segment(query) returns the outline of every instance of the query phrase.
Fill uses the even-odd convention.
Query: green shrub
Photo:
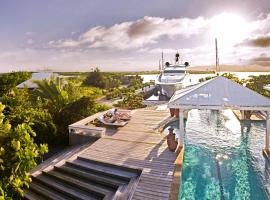
[[[12,89],[14,88],[19,84],[26,80],[31,78],[31,73],[27,72],[14,72],[10,73],[4,74],[0,76],[0,97],[6,94]]]
[[[246,87],[247,87],[257,92],[262,95],[267,96],[265,97],[270,97],[270,91],[264,89],[264,86],[270,84],[270,75],[262,75],[258,76],[250,76],[250,77],[246,82]]]
[[[236,75],[229,73],[225,73],[223,74],[222,75],[222,76],[231,80],[239,84],[243,85],[244,81],[245,80],[239,79]]]
[[[106,86],[106,79],[104,75],[102,74],[98,68],[97,67],[94,71],[90,72],[89,73],[85,80],[83,82],[84,85],[92,86],[94,87],[103,88],[103,90]]]
[[[11,126],[2,113],[5,107],[0,103],[0,181],[0,199],[18,199],[22,197],[24,193],[23,190],[27,188],[31,180],[28,172],[36,166],[36,161],[39,157],[47,152],[47,146],[43,144],[38,146],[34,142],[35,133],[27,123],[20,124],[14,127]]]
[[[144,103],[142,102],[144,101],[143,96],[142,94],[131,93],[127,93],[124,97],[122,101],[116,102],[118,103],[114,105],[121,108],[132,109],[141,108],[145,107]]]
[[[58,130],[58,134],[57,136],[60,142],[64,143],[68,143],[68,125],[69,125],[84,118],[94,114],[101,111],[107,110],[108,108],[107,106],[96,103],[92,97],[82,97],[82,98],[74,102],[69,104],[60,112],[54,117],[54,121],[57,126]]]
[[[36,133],[35,142],[40,143],[49,143],[54,140],[56,132],[56,127],[53,122],[52,115],[43,108],[41,103],[38,99],[34,100],[27,89],[15,89],[12,94],[8,94],[4,96],[0,99],[6,106],[4,112],[7,118],[10,122],[12,126],[16,126],[23,123],[28,123],[31,127]]]

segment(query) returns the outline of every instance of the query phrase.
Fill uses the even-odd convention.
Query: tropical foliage
[[[4,112],[7,119],[8,119],[12,126],[16,126],[23,123],[27,123],[37,134],[35,138],[35,142],[42,143],[50,143],[53,139],[56,133],[56,126],[54,125],[52,117],[50,113],[42,107],[42,103],[39,98],[34,100],[32,96],[27,89],[13,89],[13,92],[6,95],[0,98],[0,101],[6,105]]]
[[[240,79],[235,75],[230,73],[225,73],[221,75],[224,77],[230,79],[235,82],[242,85],[246,82],[244,81],[246,80]]]
[[[22,82],[30,78],[31,78],[31,73],[27,72],[11,72],[13,73],[3,74],[0,77],[0,96],[7,94],[8,92]]]
[[[31,180],[29,175],[29,171],[36,166],[36,160],[42,155],[47,152],[47,146],[43,144],[39,146],[36,144],[34,142],[35,133],[28,124],[24,123],[18,125],[13,128],[7,119],[6,121],[4,114],[3,115],[4,106],[0,103],[0,181],[0,199],[18,199],[23,196],[23,190],[28,187]]]
[[[67,143],[68,141],[68,131],[67,127],[71,124],[84,118],[94,114],[98,112],[103,111],[109,109],[107,106],[96,103],[94,99],[91,97],[83,97],[73,102],[64,107],[61,111],[54,116],[54,122],[57,126],[58,132],[57,137],[57,141],[61,141],[61,143]]]
[[[116,102],[118,103],[114,105],[121,108],[132,109],[141,108],[145,107],[144,102],[143,104],[144,99],[143,98],[143,94],[139,93],[135,94],[137,93],[128,93],[124,96],[123,100]]]
[[[35,81],[35,82],[38,86],[38,87],[34,92],[35,96],[40,97],[46,105],[52,114],[59,112],[64,108],[64,106],[68,104],[70,100],[69,95],[69,93],[61,88],[57,81],[54,78],[50,80]],[[72,90],[72,95],[74,94]]]
[[[103,89],[107,89],[118,88],[121,86],[119,85],[128,85],[130,82],[130,77],[120,73],[104,73],[102,72],[97,68],[91,72],[89,72],[86,78],[83,82],[84,86],[85,85],[96,87]]]
[[[39,87],[34,91],[34,95],[42,100],[43,104],[43,109],[47,110],[51,114],[53,122],[57,129],[57,134],[53,137],[52,137],[55,144],[68,144],[68,125],[69,125],[79,120],[102,110],[107,109],[107,107],[99,104],[95,102],[95,97],[100,95],[96,95],[95,91],[100,91],[98,90],[91,90],[90,88],[77,86],[73,83],[69,82],[60,86],[55,79],[45,80],[37,82]],[[51,143],[50,141],[47,142]]]
[[[127,84],[127,86],[125,88],[124,86],[120,88],[116,88],[108,90],[107,95],[106,93],[106,97],[107,99],[120,98],[124,98],[122,97],[127,96],[128,93],[135,93],[137,89],[138,90],[150,85],[150,83],[143,83],[143,79],[140,76],[136,75],[134,76],[126,76],[128,81],[125,80],[125,81]]]
[[[267,97],[270,97],[270,91],[264,89],[264,86],[268,85],[269,83],[270,85],[270,75],[261,75],[259,76],[250,76],[250,78],[245,82],[246,86],[247,87]]]
[[[89,72],[88,76],[86,78],[83,82],[84,85],[87,85],[100,88],[104,89],[106,86],[106,79],[104,75],[102,74],[98,68],[97,68],[91,72]]]

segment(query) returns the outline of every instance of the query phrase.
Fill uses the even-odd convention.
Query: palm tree
[[[49,80],[35,81],[34,84],[35,82],[38,86],[38,87],[34,92],[35,95],[39,97],[43,100],[47,101],[47,106],[48,104],[49,109],[52,113],[53,114],[57,112],[60,112],[64,107],[66,105],[69,103],[68,93],[60,87],[55,78],[53,78]]]

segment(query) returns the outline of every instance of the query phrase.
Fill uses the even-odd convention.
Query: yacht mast
[[[162,51],[162,55],[161,60],[162,64],[161,62],[162,69],[163,71],[164,67],[164,62],[163,49]]]
[[[219,64],[218,51],[218,47],[217,38],[215,38],[215,45],[216,59],[216,72],[217,72],[221,70],[217,68],[219,68]]]
[[[161,60],[159,60],[159,71],[162,71]]]

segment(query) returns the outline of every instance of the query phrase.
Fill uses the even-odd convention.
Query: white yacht
[[[156,81],[156,84],[160,86],[161,93],[169,98],[171,98],[176,90],[186,87],[186,80],[187,71],[186,69],[189,65],[188,61],[183,64],[180,64],[179,61],[179,53],[176,53],[175,58],[175,64],[173,65],[168,62],[165,63],[165,67],[161,67],[163,68],[161,71],[161,72]]]

